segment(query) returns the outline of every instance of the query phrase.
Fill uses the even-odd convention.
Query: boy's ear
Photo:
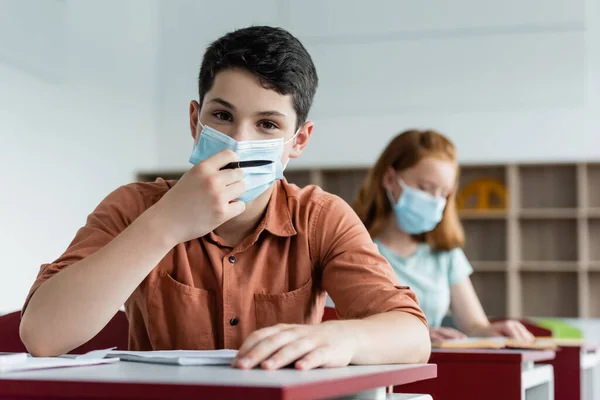
[[[307,145],[314,128],[314,121],[307,121],[299,128],[297,136],[293,142],[293,146],[291,151],[289,155],[290,158],[295,158],[299,157]]]
[[[198,119],[200,111],[200,107],[199,103],[195,100],[190,101],[189,110],[189,120],[191,135],[195,141],[198,130]]]

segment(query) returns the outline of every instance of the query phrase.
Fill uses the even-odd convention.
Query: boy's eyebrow
[[[209,101],[212,103],[217,103],[223,106],[232,110],[234,110],[236,109],[234,105],[220,98],[215,98]]]
[[[234,111],[236,110],[236,107],[232,104],[225,100],[221,98],[214,98],[209,101],[209,103],[216,103]],[[256,113],[255,115],[260,116],[273,116],[286,117],[286,114],[280,112],[275,110],[268,110],[264,111],[261,111]]]
[[[256,115],[259,116],[274,116],[285,117],[286,115],[278,111],[272,110],[267,110],[269,111],[265,111],[257,112]]]

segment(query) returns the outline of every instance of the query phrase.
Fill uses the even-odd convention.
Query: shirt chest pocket
[[[257,329],[275,325],[280,323],[291,324],[310,324],[319,323],[322,317],[324,298],[323,296],[318,296],[313,288],[313,281],[312,278],[299,288],[289,292],[276,294],[254,293],[254,299]],[[320,307],[318,303],[323,303]]]
[[[215,349],[215,293],[210,291],[185,285],[177,281],[165,271],[161,271],[153,297],[149,304],[148,317],[148,336],[154,350],[197,349]]]

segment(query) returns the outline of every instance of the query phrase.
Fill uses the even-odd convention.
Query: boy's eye
[[[269,130],[278,129],[278,126],[274,123],[270,121],[261,121],[259,124],[260,127],[266,130]]]
[[[218,119],[224,121],[231,121],[232,119],[232,115],[226,112],[217,112],[212,115],[214,116]]]

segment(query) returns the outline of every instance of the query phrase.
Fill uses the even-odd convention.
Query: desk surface
[[[39,398],[51,397],[62,398],[93,398],[107,397],[118,399],[136,398],[155,399],[177,398],[181,399],[206,398],[316,399],[350,394],[375,388],[409,383],[436,377],[438,368],[434,365],[402,365],[354,366],[343,368],[300,371],[289,369],[274,371],[233,369],[227,366],[184,367],[126,362],[113,364],[76,368],[69,368],[6,374],[0,377],[0,398],[10,397]]]
[[[531,392],[539,395],[538,399],[549,399],[541,396],[551,390],[552,368],[545,366],[525,365],[544,360],[553,360],[556,355],[554,351],[521,350],[461,349],[434,349],[429,362],[438,364],[438,376],[435,380],[425,381],[394,388],[395,391],[401,391],[405,393],[422,393],[431,395],[434,400],[459,400],[482,399],[489,400],[530,399]],[[523,396],[524,390],[528,390],[529,395]]]
[[[582,351],[586,352],[587,353],[593,353],[597,352],[600,347],[599,343],[594,341],[585,341],[585,342],[581,347]]]
[[[567,348],[571,347],[578,348],[583,352],[592,353],[597,351],[600,346],[600,342],[584,339],[578,339],[556,338],[550,338],[561,348]]]
[[[485,349],[433,349],[430,362],[434,363],[444,361],[466,361],[505,362],[515,362],[517,363],[546,361],[551,360],[555,358],[555,351],[545,350],[513,350],[505,349],[501,350]]]

